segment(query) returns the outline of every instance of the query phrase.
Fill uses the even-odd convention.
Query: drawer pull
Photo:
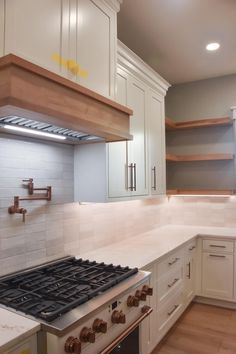
[[[170,289],[173,285],[174,286],[175,283],[178,282],[179,278],[175,278],[171,284],[168,284],[168,286]]]
[[[191,263],[190,261],[187,265],[188,267],[188,271],[187,278],[190,279],[191,279]]]
[[[213,257],[222,258],[226,258],[226,256],[222,255],[215,255],[211,254],[208,256]]]
[[[212,244],[214,245],[210,245],[210,247],[222,248],[226,248],[226,246],[222,245],[216,245]]]
[[[195,249],[196,247],[197,246],[193,246],[189,248],[189,251],[191,251]]]
[[[176,263],[176,262],[180,259],[176,257],[174,260],[168,263],[169,265],[170,266]]]
[[[171,316],[176,310],[179,306],[180,305],[175,305],[173,309],[169,312],[168,311],[168,316]]]

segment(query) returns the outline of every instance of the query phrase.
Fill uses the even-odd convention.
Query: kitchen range
[[[152,308],[148,306],[148,296],[152,296],[152,290],[149,286],[149,273],[133,268],[117,266],[94,262],[73,257],[65,257],[65,258],[30,269],[0,278],[0,302],[3,307],[13,309],[21,314],[40,321],[42,329],[38,336],[38,354],[54,353],[61,354],[68,353],[81,354],[104,354],[122,352],[122,354],[131,353],[128,349],[132,347],[132,354],[139,354],[139,326],[146,317],[152,312]]]

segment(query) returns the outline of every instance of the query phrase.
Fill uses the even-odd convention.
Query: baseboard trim
[[[193,300],[193,302],[199,303],[216,306],[226,308],[232,309],[236,309],[236,303],[231,301],[221,300],[204,297],[200,296],[196,296]]]

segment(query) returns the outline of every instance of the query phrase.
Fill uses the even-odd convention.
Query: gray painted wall
[[[216,78],[177,85],[170,88],[166,97],[166,116],[177,121],[182,120],[188,120],[205,118],[229,116],[231,114],[230,107],[236,106],[236,74],[232,75]]]
[[[180,121],[198,119],[231,116],[231,107],[236,105],[236,74],[217,78],[178,85],[171,87],[166,98],[166,116],[176,121]],[[231,161],[215,161],[197,162],[167,163],[167,189],[179,188],[236,189],[235,160]],[[167,152],[175,154],[186,154],[232,153],[236,155],[234,126],[219,127],[199,129],[195,129],[176,132],[168,132],[166,140],[167,146]]]

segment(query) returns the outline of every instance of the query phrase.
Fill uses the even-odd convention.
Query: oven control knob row
[[[84,343],[90,342],[88,343],[94,343],[95,341],[95,333],[92,328],[85,327],[81,330],[80,335],[80,341]]]
[[[64,348],[66,353],[79,354],[81,353],[81,343],[78,338],[71,336],[69,337],[68,337],[65,343],[65,344]]]
[[[139,298],[135,296],[129,295],[127,301],[127,306],[130,307],[138,307],[139,305]]]
[[[94,320],[92,328],[93,328],[94,332],[99,333],[106,333],[107,331],[107,322],[106,322],[101,319],[98,319],[98,318]]]
[[[153,288],[149,287],[148,285],[144,285],[142,289],[142,293],[143,291],[146,295],[151,296],[153,295]]]
[[[136,297],[141,301],[146,301],[146,297],[147,295],[145,294],[147,293],[141,290],[137,290],[135,294]]]
[[[123,313],[121,309],[121,311],[115,310],[112,314],[111,319],[112,323],[119,324],[124,324],[126,322],[126,318],[124,313]]]

